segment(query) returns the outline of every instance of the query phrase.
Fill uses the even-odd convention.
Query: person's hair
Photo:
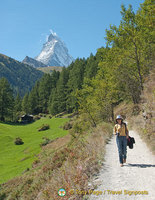
[[[121,119],[121,127],[123,123],[123,119]],[[117,122],[118,119],[116,119],[116,124],[118,124],[118,120]]]

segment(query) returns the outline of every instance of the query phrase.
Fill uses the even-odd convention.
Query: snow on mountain
[[[26,56],[24,60],[22,62],[29,65],[35,67],[33,68],[43,67],[47,67],[47,65],[46,65],[41,62],[27,56]]]
[[[66,46],[62,40],[58,37],[56,33],[52,32],[51,33],[48,37],[47,41],[43,46],[41,53],[35,58],[36,60],[41,62],[48,66],[66,66],[66,67],[71,64],[72,61],[74,60],[72,56],[69,55],[68,50]]]

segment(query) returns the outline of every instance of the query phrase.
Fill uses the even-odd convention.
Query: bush
[[[40,115],[38,116],[43,117],[43,114],[41,113],[38,114]]]
[[[38,131],[42,131],[50,129],[50,126],[47,124],[43,124],[38,130]]]
[[[140,107],[138,105],[134,105],[132,114],[134,115],[138,115],[140,112]]]
[[[72,128],[72,123],[70,122],[69,122],[65,123],[65,125],[63,127],[64,130],[68,130]]]
[[[34,120],[38,120],[42,118],[40,117],[42,116],[36,115],[34,116]]]
[[[0,195],[0,200],[2,200],[6,199],[6,195],[7,194],[3,193],[1,194]]]
[[[24,143],[20,137],[16,138],[14,142],[16,145],[20,145],[24,144]]]
[[[45,146],[51,142],[51,140],[49,138],[45,137],[41,138],[45,140],[39,145],[41,146]]]
[[[88,129],[92,126],[90,121],[88,120],[87,119],[87,115],[86,117],[84,113],[83,116],[81,113],[81,116],[77,118],[75,119],[77,120],[74,120],[71,131],[73,132],[71,133],[81,133],[79,134],[86,132],[84,131],[90,130]]]

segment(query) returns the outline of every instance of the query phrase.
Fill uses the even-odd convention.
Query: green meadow
[[[0,184],[5,182],[17,176],[22,174],[22,172],[28,168],[31,168],[32,164],[32,163],[36,158],[37,160],[37,155],[41,150],[40,144],[43,140],[42,137],[46,137],[50,139],[55,139],[59,137],[62,137],[68,134],[68,131],[61,128],[59,127],[66,123],[70,119],[66,118],[54,118],[50,119],[46,118],[43,118],[33,123],[24,125],[16,124],[12,124],[0,123]],[[38,131],[38,128],[42,126],[42,124],[48,124],[50,125],[50,129],[45,131]],[[21,137],[24,143],[23,145],[16,145],[15,146],[14,141],[16,137]]]

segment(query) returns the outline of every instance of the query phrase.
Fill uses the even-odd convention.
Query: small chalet
[[[21,122],[24,123],[28,123],[33,122],[33,115],[30,115],[26,114],[21,117]]]

